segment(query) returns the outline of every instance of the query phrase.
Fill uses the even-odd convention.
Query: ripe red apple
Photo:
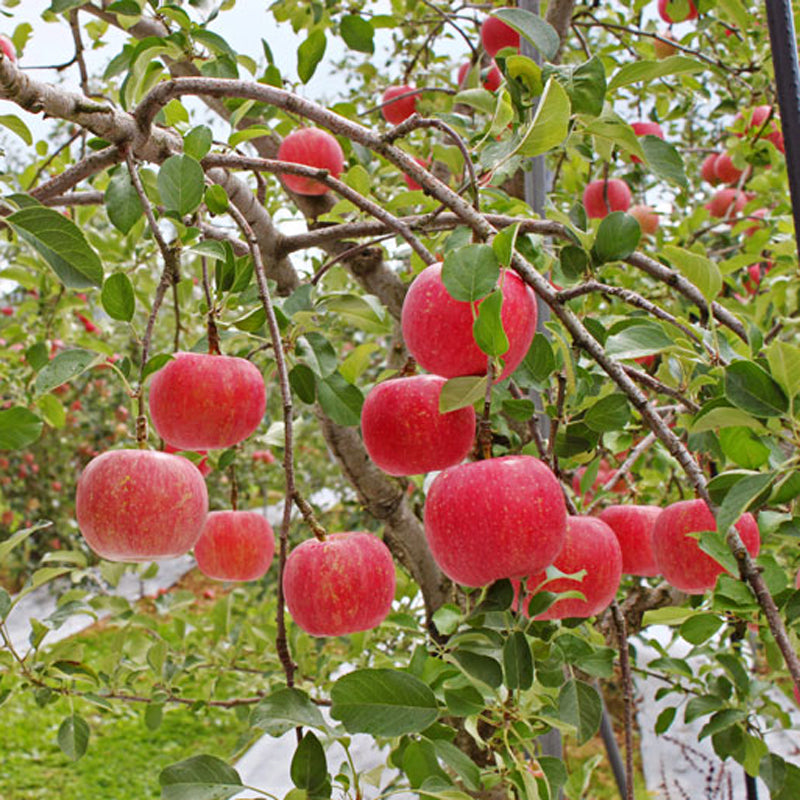
[[[659,570],[667,582],[682,591],[692,594],[701,594],[714,587],[717,578],[725,569],[700,549],[697,539],[687,534],[716,529],[716,522],[710,510],[702,499],[678,502],[666,507],[656,518],[653,529],[653,550]],[[749,553],[755,558],[760,548],[760,539],[758,527],[752,514],[745,513],[735,525]]]
[[[658,12],[664,22],[671,23],[677,23],[694,19],[698,17],[698,12],[692,0],[658,0]]]
[[[647,135],[652,135],[664,140],[664,131],[658,123],[646,121],[630,123],[632,128],[637,137],[641,137]],[[631,159],[633,163],[642,163],[640,158],[632,154]]]
[[[535,618],[541,620],[562,619],[576,617],[584,618],[596,615],[607,607],[614,598],[619,587],[622,573],[622,554],[615,532],[604,522],[597,518],[580,516],[569,516],[567,520],[565,545],[552,564],[565,574],[575,574],[585,569],[586,573],[581,580],[570,578],[559,578],[548,580],[545,572],[531,575],[526,582],[526,589],[532,594],[539,591],[558,593],[577,590],[584,595],[585,600],[578,598],[564,598],[556,601],[544,612]]]
[[[301,128],[292,132],[282,141],[277,154],[278,160],[327,170],[332,178],[338,178],[344,168],[344,154],[337,140],[328,132],[315,128]],[[283,174],[280,179],[289,190],[299,195],[316,196],[325,194],[329,189],[324,183],[303,176]]]
[[[272,528],[262,515],[254,512],[225,510],[209,513],[199,539],[194,547],[194,555],[199,569],[208,577],[228,581],[248,581],[257,580],[267,572],[275,552],[275,538]]]
[[[606,523],[614,532],[620,545],[622,556],[622,573],[643,576],[654,576],[659,574],[652,546],[652,530],[656,517],[660,514],[661,508],[657,506],[639,505],[613,505],[605,508],[599,515],[599,519]]]
[[[714,186],[718,185],[720,181],[716,174],[716,164],[717,158],[722,154],[716,153],[712,153],[703,160],[701,167],[701,175],[702,179]]]
[[[483,87],[490,92],[494,92],[502,84],[502,74],[493,60],[489,69],[481,69],[481,76],[483,80]],[[459,88],[463,88],[468,74],[472,66],[472,62],[466,61],[459,67],[457,75],[457,83]]]
[[[726,152],[718,155],[714,163],[714,171],[719,183],[737,184],[745,171],[737,168],[730,157]]]
[[[610,212],[619,211],[627,211],[631,203],[631,193],[629,187],[622,179],[611,179],[607,181],[597,180],[588,183],[583,195],[583,203],[588,217],[601,219],[607,216]]]
[[[383,94],[381,111],[382,115],[386,121],[393,125],[398,125],[416,112],[417,94],[408,94],[415,91],[415,87],[408,85],[398,85],[387,88]],[[396,97],[401,98],[396,100],[391,100]],[[405,97],[400,97],[403,95],[409,95]]]
[[[14,314],[14,308],[10,306],[5,306],[1,308],[0,309],[0,313],[1,313],[6,316],[10,316]]]
[[[78,480],[76,498],[76,515],[79,528],[91,549],[101,557],[113,561],[148,561],[173,557],[186,553],[193,547],[201,533],[208,510],[208,497],[204,480],[194,465],[183,457],[156,451],[133,449],[123,449],[103,453],[88,464]]]
[[[773,263],[769,261],[749,265],[746,270],[746,274],[743,280],[743,285],[748,294],[755,295],[763,278],[773,267]],[[740,297],[737,299],[745,299]]]
[[[638,221],[643,234],[648,235],[654,235],[659,226],[659,216],[652,207],[645,205],[635,205],[630,208],[628,213]]]
[[[481,28],[481,40],[485,51],[493,58],[502,49],[508,47],[519,50],[520,44],[520,35],[516,30],[501,20],[495,17],[489,16],[483,22]]]
[[[174,359],[154,375],[149,392],[149,405],[152,422],[159,435],[173,446],[185,450],[204,450],[230,447],[251,435],[262,421],[266,404],[266,392],[262,375],[254,364],[244,359],[235,357],[185,352],[178,352]]]
[[[475,342],[473,334],[473,313],[469,303],[455,300],[448,293],[442,281],[440,264],[433,264],[422,271],[410,286],[404,301],[401,320],[404,339],[409,352],[425,370],[449,378],[468,375],[479,375],[486,372],[488,359]],[[501,357],[506,366],[497,380],[502,380],[514,371],[527,353],[536,330],[537,309],[535,296],[529,287],[512,270],[505,270],[500,277],[503,294],[501,320],[510,345],[509,350]]]
[[[289,554],[285,566],[283,585],[288,610],[297,625],[309,634],[316,636],[338,636],[373,628],[380,624],[390,611],[395,589],[395,567],[390,552],[381,540],[367,532],[330,533],[324,541],[312,539],[304,541]]]
[[[744,114],[740,113],[736,115],[736,120],[747,119],[746,129],[748,133],[761,131],[766,126],[761,136],[772,143],[781,153],[785,152],[783,135],[779,128],[779,123],[777,112],[773,113],[773,108],[769,105],[762,105],[754,107],[749,113]],[[739,138],[743,137],[741,133],[736,134]],[[772,116],[768,124],[766,124],[771,114]]]
[[[705,206],[713,217],[721,219],[724,218],[732,218],[738,216],[748,202],[748,198],[743,191],[731,188],[725,188],[714,193],[709,203]]]
[[[453,580],[467,586],[483,586],[502,578],[519,578],[539,572],[551,564],[563,547],[566,527],[566,507],[559,482],[545,464],[530,456],[507,456],[459,465],[443,470],[431,484],[425,506],[424,523],[426,536],[432,555],[443,572]]]
[[[12,41],[5,35],[0,34],[0,49],[5,57],[6,57],[13,63],[17,61],[15,47]]]
[[[375,386],[366,397],[361,414],[361,425],[364,444],[371,458],[380,469],[391,475],[412,475],[443,469],[463,461],[471,450],[475,434],[475,412],[471,406],[443,414],[439,413],[439,398],[446,379],[437,375],[421,375],[411,377],[391,379]]]
[[[660,39],[654,39],[653,41],[654,53],[657,59],[664,59],[673,55],[677,52],[677,48],[668,42],[663,40],[667,39],[672,41],[676,41],[674,37],[667,31],[659,32]]]

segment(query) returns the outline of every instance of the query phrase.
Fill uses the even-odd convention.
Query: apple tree
[[[736,0],[620,0],[602,5],[553,0],[544,9],[422,0],[237,3],[54,0],[43,17],[74,42],[75,56],[51,81],[25,63],[31,32],[9,0],[0,76],[8,165],[4,173],[0,337],[0,559],[17,592],[0,590],[0,620],[9,619],[23,596],[51,582],[61,595],[55,614],[34,622],[28,648],[16,647],[0,624],[3,702],[27,692],[65,709],[58,743],[76,760],[91,746],[89,718],[118,703],[139,707],[152,728],[174,706],[238,715],[244,742],[297,729],[291,775],[299,797],[362,796],[365,777],[349,755],[339,770],[325,756],[327,746],[365,732],[384,750],[389,789],[436,797],[584,797],[582,782],[546,741],[553,730],[584,744],[599,730],[602,703],[596,679],[617,684],[624,699],[627,798],[633,798],[633,678],[638,670],[660,677],[673,705],[647,725],[666,733],[677,716],[703,720],[717,756],[762,779],[775,800],[798,796],[800,769],[770,749],[769,730],[790,725],[783,701],[800,692],[800,592],[796,587],[800,349],[794,342],[798,309],[796,245],[766,16]],[[174,636],[160,633],[114,590],[121,574],[193,548],[202,571],[229,583],[210,615],[197,614],[183,592],[157,600],[157,612],[173,621]],[[176,764],[158,764],[162,797],[231,797],[243,788],[225,753],[202,753]],[[107,614],[122,642],[114,663],[88,664],[70,639],[49,646],[46,634],[81,613]],[[217,27],[236,6],[251,5],[265,36],[261,53],[239,53]],[[652,624],[666,624],[701,662],[669,655],[641,664],[629,642],[648,642]],[[35,142],[25,114],[48,119],[50,134]],[[279,57],[288,31],[300,41],[290,64]],[[275,533],[258,510],[269,504],[282,506]],[[321,103],[305,86],[328,70]],[[87,53],[107,55],[102,71],[87,67]]]

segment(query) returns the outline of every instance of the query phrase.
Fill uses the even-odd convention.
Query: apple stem
[[[399,374],[399,377],[411,377],[417,375],[417,363],[415,359],[411,356],[409,356],[406,361]]]
[[[300,511],[304,519],[312,531],[317,540],[325,542],[327,536],[327,531],[318,521],[310,504],[305,499],[298,490],[294,490],[293,497],[294,502]]]
[[[138,449],[146,449],[147,447],[148,430],[147,417],[142,411],[141,406],[143,402],[141,392],[140,394],[139,401],[140,405],[139,414],[136,419],[136,438]]]
[[[479,459],[490,459],[492,456],[492,435],[490,415],[491,413],[491,396],[494,374],[494,366],[492,358],[489,357],[487,366],[486,385],[483,413],[478,427],[477,446],[478,455]]]
[[[207,328],[208,350],[209,354],[216,355],[220,355],[219,338],[218,330],[215,321],[216,311],[211,294],[207,260],[206,257],[201,257],[202,277],[202,283],[208,310],[207,315]]]
[[[229,472],[231,484],[230,497],[231,508],[234,512],[238,510],[238,482],[235,468],[235,464],[231,464],[229,468]]]

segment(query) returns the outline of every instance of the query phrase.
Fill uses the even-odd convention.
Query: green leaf
[[[0,125],[11,131],[24,141],[28,146],[32,146],[33,140],[32,135],[26,124],[20,118],[15,115],[0,115]]]
[[[548,378],[555,369],[556,363],[551,344],[547,336],[541,333],[537,333],[528,352],[523,360],[523,364],[535,382],[541,382]]]
[[[733,461],[738,465],[747,469],[757,469],[767,462],[771,452],[769,448],[750,428],[742,426],[735,426],[722,429],[719,434],[720,445],[725,456]]]
[[[531,647],[524,633],[520,631],[512,631],[505,643],[503,649],[503,664],[505,675],[505,685],[510,689],[517,689],[528,690],[533,684],[533,663]]]
[[[103,285],[103,265],[98,255],[89,245],[81,230],[72,222],[56,211],[40,206],[31,206],[22,209],[7,217],[6,221],[18,235],[34,247],[46,261],[67,288],[80,289]]]
[[[142,377],[142,383],[152,374],[153,374],[162,368],[175,357],[169,353],[162,353],[148,358]]]
[[[465,672],[494,689],[499,688],[503,682],[503,674],[501,666],[496,659],[484,654],[461,648],[452,651],[453,656]]]
[[[219,758],[204,754],[189,758],[165,768],[159,775],[162,800],[227,800],[242,790],[242,781],[237,771]]]
[[[766,350],[767,358],[772,377],[777,381],[788,395],[792,397],[800,391],[800,348],[783,341],[775,340]]]
[[[305,334],[298,342],[298,353],[308,364],[315,373],[321,378],[326,377],[336,371],[337,361],[337,354],[329,340],[320,333],[311,331]]]
[[[555,78],[551,78],[547,83],[543,94],[539,102],[531,125],[525,134],[517,150],[519,155],[533,157],[545,153],[561,144],[566,138],[568,134],[571,109],[569,98],[566,91]]]
[[[654,732],[659,735],[665,733],[671,725],[676,715],[677,709],[678,708],[670,706],[662,710],[657,717],[654,729]]]
[[[123,168],[118,168],[111,175],[104,197],[105,206],[109,219],[114,226],[124,234],[128,234],[133,227],[143,214],[143,210],[139,196],[131,180],[128,170]]]
[[[4,621],[8,615],[12,607],[12,601],[10,596],[5,589],[0,588],[0,622]]]
[[[524,9],[508,8],[500,8],[492,14],[516,30],[536,48],[546,60],[552,59],[560,47],[560,39],[557,32],[540,16]]]
[[[680,273],[698,288],[706,300],[710,302],[716,299],[721,290],[723,282],[719,267],[709,259],[704,256],[670,245],[663,247],[662,251],[666,258],[677,268]]]
[[[347,382],[345,378],[337,371],[318,382],[317,387],[318,399],[324,411],[335,423],[345,426],[356,426],[360,424],[360,416],[364,398],[360,390],[355,386]]]
[[[701,550],[712,558],[726,570],[734,575],[738,574],[738,565],[723,536],[716,531],[703,531],[699,533],[698,544]]]
[[[344,675],[335,682],[331,690],[331,716],[342,722],[349,733],[366,733],[371,735],[392,737],[422,731],[434,722],[438,715],[436,697],[427,685],[412,675],[391,669],[362,669]]]
[[[17,545],[24,541],[36,531],[49,527],[53,524],[48,521],[43,521],[17,531],[7,539],[0,543],[0,562],[2,562]]]
[[[597,691],[590,685],[582,681],[571,679],[564,684],[559,693],[558,700],[558,718],[576,728],[578,745],[583,745],[597,733],[602,715],[602,701]]]
[[[131,322],[135,309],[135,297],[133,287],[129,278],[125,273],[120,272],[110,275],[104,282],[101,294],[101,302],[104,309],[111,318],[118,321]]]
[[[691,698],[687,704],[684,714],[684,721],[688,724],[702,716],[713,713],[721,708],[723,704],[723,700],[719,697],[715,695],[699,695]]]
[[[336,314],[346,321],[358,328],[368,333],[385,334],[392,330],[392,323],[384,308],[373,298],[346,293],[325,296],[320,301],[328,311]]]
[[[492,241],[491,246],[500,265],[509,266],[513,255],[519,229],[521,223],[517,222],[506,227],[496,234]]]
[[[610,151],[610,146],[618,146],[630,155],[634,155],[642,160],[646,159],[640,138],[635,135],[630,125],[615,115],[607,113],[603,116],[589,121],[585,127],[585,132],[601,140],[606,140],[606,142],[600,142],[599,146],[606,150]]]
[[[196,243],[190,247],[186,248],[186,252],[192,253],[213,260],[225,262],[228,257],[226,247],[223,243],[211,240],[207,240]]]
[[[617,211],[609,214],[600,222],[592,251],[595,262],[602,263],[625,259],[635,251],[641,237],[641,227],[635,218],[621,211]]]
[[[324,730],[326,726],[322,714],[306,693],[294,688],[282,688],[273,692],[254,708],[250,718],[250,725],[264,731],[270,736],[278,737],[295,727],[302,726],[312,727]]]
[[[314,373],[311,368],[304,364],[298,364],[293,367],[289,373],[289,382],[292,389],[301,401],[305,403],[310,404],[314,402],[316,398],[316,378]]]
[[[229,199],[226,191],[222,186],[214,184],[205,188],[204,199],[210,213],[217,215],[225,213],[229,207]]]
[[[102,360],[103,356],[91,351],[76,348],[58,353],[53,360],[38,373],[34,384],[37,395],[42,395],[78,376],[95,364]]]
[[[442,389],[439,399],[439,412],[443,414],[472,405],[485,397],[487,382],[486,376],[462,376],[447,380]]]
[[[15,450],[24,448],[36,441],[41,435],[43,423],[39,417],[29,410],[21,406],[0,410],[0,450]]]
[[[291,779],[297,788],[307,790],[310,795],[320,789],[328,779],[327,764],[323,747],[313,732],[307,732],[303,738],[298,744],[291,762],[290,771]]]
[[[737,407],[757,417],[769,417],[780,416],[788,411],[788,399],[783,391],[767,372],[755,363],[743,360],[734,362],[725,369],[725,393],[728,400]]]
[[[374,53],[374,29],[370,22],[355,14],[351,14],[343,17],[340,24],[340,33],[345,42],[350,49],[370,54]]]
[[[613,91],[623,86],[639,82],[648,82],[669,75],[699,72],[703,71],[707,68],[705,64],[693,59],[678,55],[674,55],[665,59],[656,61],[638,60],[626,64],[618,70],[609,83],[609,90]]]
[[[747,714],[744,710],[731,708],[729,709],[724,709],[714,714],[706,725],[701,730],[698,736],[699,741],[707,737],[738,723],[746,718]]]
[[[477,301],[486,296],[495,288],[500,274],[500,269],[497,257],[492,247],[484,244],[472,244],[448,252],[445,257],[441,272],[441,277],[447,291],[453,299],[463,302]]]
[[[57,738],[59,746],[66,756],[73,761],[79,760],[87,750],[90,732],[87,722],[77,714],[72,714],[63,721],[58,731]]]
[[[213,137],[211,129],[204,125],[199,125],[188,132],[184,137],[184,154],[190,156],[200,162],[208,153],[212,145]]]
[[[730,489],[716,515],[718,533],[725,536],[729,528],[734,525],[741,515],[747,511],[753,501],[770,486],[775,477],[775,473],[764,473],[746,477],[740,480]]]
[[[467,789],[474,791],[480,790],[481,784],[480,769],[467,754],[450,742],[443,739],[437,739],[432,742],[436,755],[450,767],[464,783]]]
[[[626,395],[615,393],[602,398],[595,403],[587,412],[584,418],[585,424],[593,430],[600,433],[623,429],[630,419],[630,409]]]
[[[535,403],[531,400],[522,398],[518,399],[508,399],[502,401],[502,412],[515,420],[525,422],[531,419],[536,412]]]
[[[644,135],[640,140],[649,168],[655,176],[665,181],[676,185],[682,188],[688,188],[688,182],[682,157],[674,145],[656,136],[650,135]]]
[[[586,114],[592,116],[600,115],[604,106],[606,91],[606,73],[602,62],[596,55],[580,65],[555,66],[545,65],[542,71],[542,79],[546,81],[553,74],[567,92],[571,103],[572,112],[576,114]]]
[[[199,206],[202,201],[204,192],[204,172],[198,161],[188,155],[176,155],[168,158],[162,165],[158,174],[157,185],[163,203],[168,210],[176,212],[182,216],[193,213]]]
[[[473,325],[473,336],[481,351],[490,356],[501,356],[509,350],[509,341],[504,330],[501,317],[503,295],[501,291],[497,290],[488,295],[480,304],[478,310],[478,316]]]
[[[659,324],[647,321],[640,324],[631,325],[612,335],[606,340],[606,352],[611,356],[621,359],[631,359],[658,353],[672,345],[673,341]]]
[[[469,685],[456,689],[444,689],[444,698],[448,709],[453,715],[462,717],[473,716],[483,711],[487,705],[482,694],[474,687]]]
[[[299,78],[303,83],[307,83],[316,71],[318,65],[325,53],[327,41],[324,31],[318,28],[312,31],[304,41],[299,46],[297,52],[297,69]]]
[[[696,645],[703,643],[713,636],[723,624],[723,620],[719,617],[713,614],[698,614],[691,617],[681,624],[679,631],[681,636],[687,641]]]

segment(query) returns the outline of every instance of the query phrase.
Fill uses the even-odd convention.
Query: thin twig
[[[610,607],[616,629],[619,647],[620,659],[620,664],[622,675],[624,706],[625,765],[626,771],[626,800],[634,800],[633,734],[633,686],[631,674],[626,626],[624,617],[616,600],[613,600]]]

